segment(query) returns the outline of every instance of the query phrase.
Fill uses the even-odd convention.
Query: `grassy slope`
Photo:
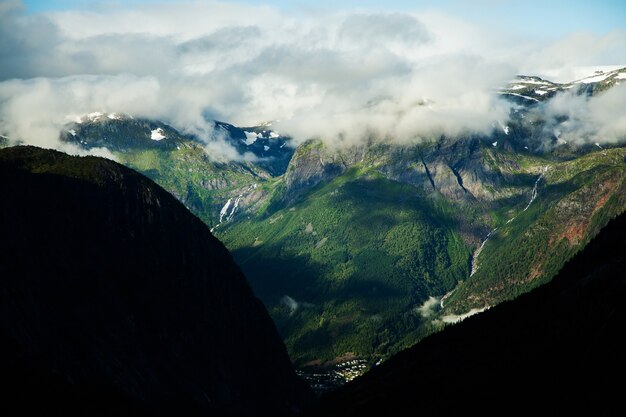
[[[254,183],[262,183],[266,181],[240,164],[232,163],[224,164],[216,163],[210,160],[201,146],[188,142],[180,145],[178,149],[155,149],[133,150],[114,153],[120,162],[138,171],[152,179],[175,196],[211,227],[217,223],[219,218],[218,213],[231,194]],[[220,188],[216,189],[213,185],[220,183]]]
[[[318,187],[300,202],[289,208],[284,208],[261,220],[256,219],[234,224],[218,235],[232,251],[259,296],[264,300],[284,337],[293,359],[300,364],[315,359],[328,360],[348,352],[367,357],[385,355],[415,341],[414,330],[423,323],[417,308],[431,294],[443,294],[455,286],[457,281],[468,274],[469,251],[452,229],[443,211],[435,207],[414,187],[385,179],[378,174],[365,172],[356,167],[327,184]],[[290,308],[283,296],[288,296],[300,303],[297,309]]]
[[[415,342],[441,325],[422,317],[417,308],[430,296],[443,295],[461,281],[442,314],[467,312],[470,308],[496,304],[544,283],[611,218],[626,209],[624,184],[626,148],[593,153],[565,162],[556,162],[536,157],[485,150],[485,157],[496,167],[507,166],[510,175],[500,192],[510,196],[495,201],[486,210],[491,220],[480,219],[480,213],[486,209],[472,204],[462,209],[443,198],[427,198],[417,188],[383,178],[374,168],[363,163],[325,185],[320,185],[296,205],[223,229],[219,235],[244,269],[257,293],[264,300],[284,337],[292,358],[300,365],[312,359],[328,360],[350,351],[368,359],[387,355]],[[486,245],[479,259],[480,270],[469,280],[469,249],[458,235],[459,219],[465,217],[472,223],[480,221],[500,229]],[[539,195],[527,211],[522,211],[528,202],[531,186],[545,166],[550,166],[539,186]],[[294,312],[283,296],[289,296],[299,304]]]
[[[538,196],[526,212],[522,212],[510,224],[503,224],[500,218],[500,228],[486,244],[478,260],[479,270],[469,279],[461,284],[450,300],[448,310],[460,313],[472,308],[495,304],[515,297],[549,281],[565,262],[579,250],[613,217],[626,210],[626,149],[620,148],[611,150],[594,152],[573,160],[551,164],[543,180],[539,183]]]
[[[426,339],[334,393],[328,394],[308,416],[341,417],[372,415],[413,416],[418,409],[422,415],[489,415],[500,416],[557,415],[561,416],[578,415],[611,416],[623,414],[622,385],[618,383],[626,366],[623,330],[626,325],[624,270],[626,266],[626,215],[622,215],[611,223],[559,272],[552,282],[510,302],[504,303],[481,315]]]
[[[319,186],[287,208],[274,204],[270,198],[261,197],[253,210],[257,215],[216,231],[245,270],[256,292],[266,304],[284,337],[293,359],[300,365],[314,359],[328,360],[350,352],[368,358],[386,356],[410,344],[439,327],[420,315],[418,308],[429,296],[440,296],[464,281],[447,301],[444,313],[459,313],[512,298],[544,282],[611,217],[624,209],[624,185],[615,189],[617,180],[624,177],[623,165],[624,149],[597,152],[562,163],[555,163],[538,157],[486,147],[481,151],[487,164],[505,175],[506,181],[489,191],[500,198],[489,204],[456,205],[443,198],[426,198],[424,190],[383,178],[379,172],[381,166],[397,161],[398,155],[374,153],[354,168],[327,184]],[[217,223],[219,210],[229,198],[256,182],[264,196],[280,195],[282,179],[272,179],[241,164],[220,164],[210,161],[201,147],[186,140],[168,148],[134,149],[115,153],[121,162],[147,175],[172,193],[211,227]],[[585,226],[582,235],[570,241],[554,241],[552,232],[586,210],[566,204],[576,200],[602,202],[590,225],[580,220],[569,229]],[[488,243],[479,257],[479,272],[468,280],[470,249],[465,228],[478,226],[484,228],[500,226],[500,230]],[[540,196],[529,209],[506,226],[506,221],[520,212],[527,204],[529,191],[539,172],[546,165],[552,166],[540,186]],[[288,296],[298,302],[298,309],[293,312],[284,296]]]

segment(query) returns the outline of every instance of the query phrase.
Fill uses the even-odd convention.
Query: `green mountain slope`
[[[268,130],[264,126],[241,129],[225,123],[215,122],[213,135],[224,140],[224,147],[230,147],[231,151],[241,156],[240,160],[223,161],[212,157],[206,148],[206,144],[193,135],[183,133],[162,122],[133,118],[127,115],[94,113],[69,124],[61,134],[61,140],[88,149],[104,147],[111,151],[118,161],[142,173],[158,183],[182,202],[212,228],[224,221],[231,220],[245,209],[256,211],[263,203],[268,194],[267,182],[271,183],[272,178],[284,172],[293,152],[288,143],[288,138],[282,137]],[[231,203],[224,214],[220,213],[230,199]]]
[[[361,357],[380,356],[396,350],[398,343],[405,344],[416,340],[412,332],[423,322],[418,308],[429,293],[442,294],[453,288],[459,279],[467,275],[470,253],[448,219],[444,210],[431,202],[413,186],[386,179],[376,172],[355,167],[309,194],[300,202],[260,219],[245,220],[226,227],[219,233],[248,276],[255,291],[268,305],[292,355],[292,360],[301,365],[309,361],[327,361],[351,351]]]
[[[427,144],[409,148],[360,150],[354,165],[321,172],[341,172],[328,182],[320,181],[294,203],[283,203],[284,207],[225,227],[217,233],[230,249],[274,318],[296,365],[317,364],[352,356],[374,361],[408,346],[446,323],[516,296],[548,281],[567,259],[588,241],[608,220],[626,209],[624,186],[626,148],[594,152],[569,161],[521,154],[495,149],[489,144],[467,142],[444,148]],[[328,159],[321,148],[310,145],[308,157],[299,148],[286,177],[302,169],[310,175],[313,161]],[[490,236],[477,257],[477,250],[486,236]],[[278,196],[288,188],[283,185],[276,188]],[[476,273],[469,277],[475,262]]]
[[[545,174],[538,183],[537,197],[526,211],[522,212],[509,223],[504,223],[488,240],[476,261],[479,267],[475,274],[460,286],[450,298],[447,307],[450,312],[460,313],[471,309],[493,305],[516,296],[550,280],[569,258],[582,247],[612,218],[626,210],[626,149],[619,148],[605,151],[597,151],[573,160],[547,165]]]
[[[558,123],[567,124],[566,115],[556,121],[545,114],[546,106],[556,96],[567,91],[584,96],[596,96],[617,85],[624,70],[618,70],[597,82],[556,84],[534,77],[519,77],[499,93],[516,104],[506,124],[494,121],[494,130],[486,135],[468,135],[457,138],[438,137],[402,144],[374,138],[352,147],[330,148],[319,140],[309,140],[292,150],[289,140],[263,127],[239,128],[215,121],[215,133],[240,156],[226,164],[214,158],[204,142],[160,122],[120,116],[88,116],[68,126],[61,138],[87,148],[108,147],[118,160],[155,180],[197,214],[234,254],[273,317],[297,366],[329,365],[361,359],[349,373],[362,373],[364,362],[375,363],[450,323],[516,296],[550,280],[568,258],[587,243],[608,220],[624,210],[625,148],[619,142],[601,149],[586,138],[566,144],[557,137]]]
[[[612,221],[581,251],[570,260],[550,283],[512,301],[504,303],[459,325],[449,328],[400,353],[362,377],[323,398],[309,416],[340,417],[372,415],[414,416],[417,412],[438,415],[476,414],[481,415],[587,415],[610,416],[621,415],[623,411],[622,388],[620,381],[626,368],[624,329],[626,318],[624,271],[626,267],[626,213]]]

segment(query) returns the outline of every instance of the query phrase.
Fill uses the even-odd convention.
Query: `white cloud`
[[[560,132],[559,139],[571,143],[585,144],[594,143],[615,143],[626,140],[626,114],[624,110],[626,106],[626,84],[614,87],[603,93],[592,98],[582,95],[578,95],[571,91],[559,95],[545,106],[545,115],[548,121],[547,129]]]
[[[581,56],[626,58],[623,32],[597,38],[581,35],[544,48],[528,44],[510,45],[507,39],[441,13],[318,12],[309,15],[291,14],[267,7],[215,1],[196,2],[102,9],[31,15],[23,15],[17,3],[1,3],[0,14],[0,116],[1,130],[32,143],[55,146],[57,134],[67,114],[82,114],[94,111],[119,112],[165,120],[183,131],[198,133],[214,148],[223,148],[206,119],[218,119],[245,126],[268,120],[282,120],[274,126],[300,140],[318,136],[330,143],[359,141],[371,135],[404,141],[432,135],[458,135],[489,132],[494,120],[506,120],[509,106],[492,92],[522,69],[588,64]],[[228,158],[232,150],[226,149],[221,157]],[[583,44],[584,53],[571,45]]]
[[[440,309],[441,297],[434,297],[430,296],[422,305],[417,308],[417,310],[423,318],[429,318],[435,315]]]
[[[525,60],[520,65],[524,72],[533,71],[540,75],[544,74],[559,82],[569,82],[591,74],[581,74],[579,70],[582,67],[605,65],[611,65],[626,66],[626,30],[615,30],[605,34],[597,34],[581,32],[571,34],[555,42],[540,48],[534,48],[524,54]]]
[[[67,115],[84,114],[94,111],[112,112],[117,111],[137,115],[154,114],[156,108],[152,103],[157,102],[160,92],[158,79],[147,77],[142,78],[131,75],[120,75],[118,76],[74,76],[57,79],[39,78],[24,80],[13,79],[0,83],[0,123],[10,137],[40,146],[54,147],[62,126],[69,121]]]

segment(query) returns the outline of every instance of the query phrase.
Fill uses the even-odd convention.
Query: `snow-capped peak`
[[[87,114],[86,118],[90,121],[98,121],[103,115],[103,113],[99,112],[94,112]]]
[[[102,120],[106,118],[110,120],[122,120],[126,118],[132,119],[132,116],[120,113],[105,113],[96,111],[84,115],[72,114],[66,115],[65,118],[67,121],[79,124],[90,122],[97,122]]]

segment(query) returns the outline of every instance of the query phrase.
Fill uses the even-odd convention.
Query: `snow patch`
[[[520,94],[508,92],[500,92],[500,94],[504,94],[511,95],[519,97],[533,101],[539,102],[539,100],[535,98],[526,96]]]
[[[518,83],[530,84],[537,85],[552,85],[552,83],[544,80],[538,80],[524,77],[520,77],[520,79],[514,80],[513,81],[513,82]]]
[[[493,145],[491,146],[496,147],[498,142],[496,141],[491,144]]]
[[[509,126],[507,126],[500,121],[498,121],[498,123],[501,128],[506,135],[509,135],[510,130]]]
[[[278,138],[281,136],[277,133],[272,131],[271,133],[270,131],[270,138]]]
[[[88,120],[92,121],[93,122],[98,121],[103,115],[103,113],[99,112],[92,112],[87,115]]]
[[[119,114],[115,113],[111,113],[107,115],[108,118],[112,120],[121,120],[122,118],[123,117]]]
[[[160,141],[161,140],[166,139],[166,137],[162,128],[158,128],[151,131],[151,139],[156,141]]]
[[[72,129],[68,130],[68,131],[71,135],[75,137],[77,134],[76,130]]]
[[[252,132],[244,131],[244,132],[246,136],[245,144],[248,146],[252,145],[258,138],[260,135],[254,132]]]
[[[536,89],[535,88],[534,93],[539,95],[542,96],[548,93],[547,92],[547,91]]]
[[[600,73],[599,74],[594,76],[584,78],[580,80],[574,82],[574,83],[579,84],[586,84],[599,82],[604,80],[610,76],[612,74],[608,73],[604,73],[600,71],[596,71]]]
[[[269,146],[265,145],[264,146],[264,151],[267,151],[271,148]]]

